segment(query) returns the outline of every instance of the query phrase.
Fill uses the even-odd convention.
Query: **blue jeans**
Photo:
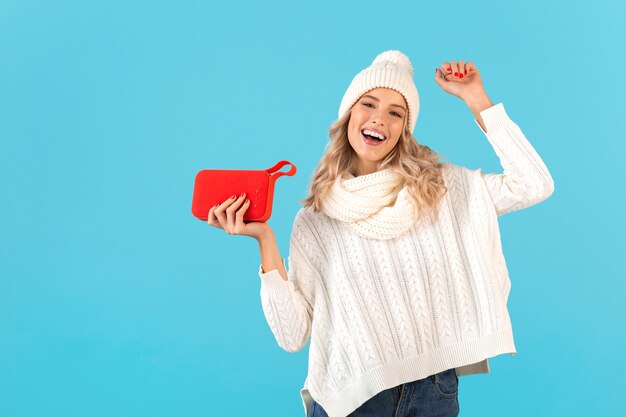
[[[459,415],[458,391],[458,377],[454,368],[452,368],[425,378],[384,390],[368,400],[353,412],[347,417],[455,417]],[[322,406],[313,400],[309,413],[309,417],[328,417]]]

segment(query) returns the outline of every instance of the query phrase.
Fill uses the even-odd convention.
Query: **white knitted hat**
[[[374,60],[371,65],[358,73],[353,79],[342,99],[339,109],[339,118],[349,111],[355,102],[366,92],[375,88],[384,87],[392,89],[397,91],[403,95],[408,105],[408,120],[410,132],[413,132],[419,111],[419,98],[417,89],[413,80],[413,68],[408,57],[398,50],[388,50],[379,54]]]

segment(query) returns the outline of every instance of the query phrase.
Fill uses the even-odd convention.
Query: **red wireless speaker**
[[[196,174],[192,202],[192,214],[200,220],[207,221],[210,208],[217,204],[221,204],[234,195],[238,197],[245,192],[246,198],[250,200],[250,204],[244,215],[243,220],[247,222],[265,222],[271,217],[275,181],[281,176],[285,175],[292,176],[296,173],[296,166],[284,159],[272,167],[264,170],[217,170],[209,169],[200,171]],[[291,165],[291,169],[286,172],[278,172],[284,165]]]

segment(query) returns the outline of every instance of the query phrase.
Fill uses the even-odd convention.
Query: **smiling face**
[[[358,166],[356,176],[363,175],[376,172],[377,163],[386,157],[398,142],[404,125],[407,113],[407,105],[403,95],[394,90],[386,88],[376,88],[363,94],[352,107],[350,119],[348,125],[348,139],[358,158]],[[377,141],[382,134],[383,140]]]

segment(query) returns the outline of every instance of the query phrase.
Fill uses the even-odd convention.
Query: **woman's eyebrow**
[[[367,97],[372,99],[378,102],[381,101],[378,98],[371,95],[366,94],[362,97]],[[396,104],[390,104],[390,106],[400,107],[402,110],[406,111],[406,110],[403,106]]]

